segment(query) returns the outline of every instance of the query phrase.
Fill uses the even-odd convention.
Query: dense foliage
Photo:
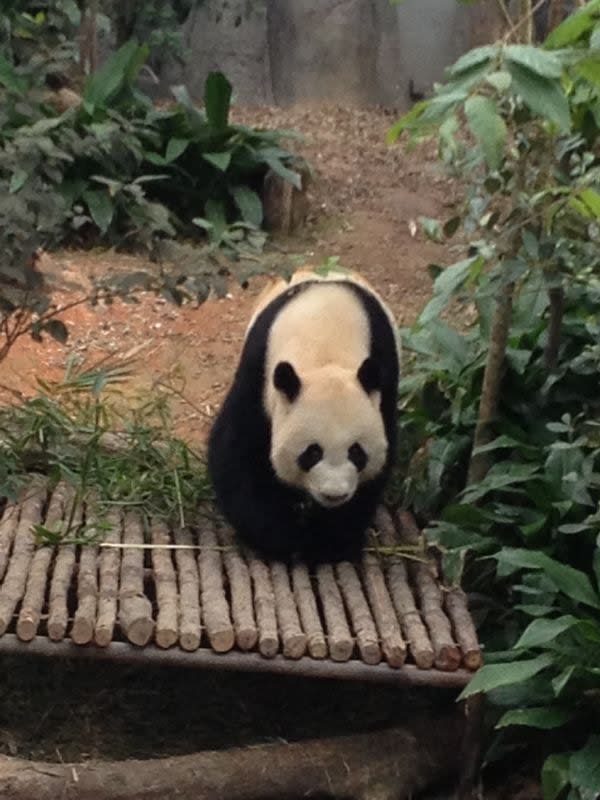
[[[136,83],[150,48],[131,39],[84,81],[80,94],[66,87],[77,61],[73,35],[81,18],[74,0],[57,0],[37,5],[30,0],[16,0],[8,5],[0,38],[0,294],[4,343],[7,347],[25,330],[65,339],[67,332],[50,309],[50,299],[39,290],[33,255],[37,247],[49,248],[65,242],[145,248],[153,261],[177,263],[166,275],[157,270],[126,277],[116,288],[124,296],[136,286],[159,289],[177,303],[187,295],[203,301],[211,288],[224,289],[223,266],[189,247],[197,243],[223,249],[233,256],[262,249],[264,242],[261,190],[268,169],[299,188],[298,160],[281,144],[286,132],[255,130],[229,122],[232,87],[220,72],[207,76],[203,109],[198,109],[183,86],[173,87],[174,103],[157,109]]]
[[[525,745],[524,727],[562,731],[561,752],[547,757],[541,778],[546,800],[569,792],[569,800],[593,800],[600,788],[600,522],[600,272],[600,135],[600,1],[592,0],[552,32],[541,49],[526,43],[485,46],[467,53],[448,71],[448,81],[428,100],[418,104],[393,128],[391,139],[406,130],[417,136],[438,131],[441,156],[465,183],[465,205],[446,223],[422,220],[428,233],[443,241],[459,233],[468,243],[468,258],[444,269],[435,266],[434,296],[404,340],[413,362],[403,383],[404,501],[413,504],[444,552],[447,569],[456,580],[462,575],[484,600],[481,613],[487,663],[463,695],[484,691],[503,713],[496,721],[506,743]],[[474,324],[453,325],[447,319],[474,316]]]

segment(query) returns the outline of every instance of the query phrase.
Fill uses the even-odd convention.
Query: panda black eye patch
[[[323,451],[320,445],[313,443],[306,448],[297,459],[299,467],[305,472],[309,471],[323,458]]]
[[[355,442],[355,443],[351,445],[348,451],[348,458],[354,465],[359,472],[363,470],[367,463],[368,459],[367,455],[361,445]]]

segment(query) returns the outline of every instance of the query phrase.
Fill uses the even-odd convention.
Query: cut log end
[[[82,645],[90,643],[94,636],[94,626],[92,620],[83,618],[75,618],[71,632],[71,639],[77,644]]]
[[[228,626],[220,630],[215,628],[208,632],[209,641],[213,649],[218,653],[224,653],[229,651],[234,647],[235,639],[233,628]]]
[[[303,632],[289,634],[283,641],[283,653],[286,658],[294,659],[296,660],[300,658],[305,654],[307,645],[306,636]]]
[[[37,633],[38,624],[36,620],[25,618],[20,618],[17,623],[16,628],[16,634],[21,641],[28,642],[33,640]]]
[[[164,629],[157,630],[155,634],[155,641],[158,646],[164,649],[168,649],[176,644],[178,639],[178,634],[176,630],[169,630],[162,628]]]

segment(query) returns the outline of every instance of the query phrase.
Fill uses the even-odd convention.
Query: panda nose
[[[349,496],[348,492],[340,494],[323,494],[324,499],[329,503],[336,504],[342,504]]]

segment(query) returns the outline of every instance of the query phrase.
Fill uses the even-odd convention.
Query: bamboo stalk
[[[127,512],[124,517],[123,534],[123,541],[134,546],[123,551],[120,574],[119,599],[119,625],[124,634],[132,644],[139,646],[145,646],[151,639],[154,629],[154,622],[152,616],[152,606],[144,591],[144,575],[143,552],[135,548],[136,544],[144,541],[143,523],[139,514],[135,512]]]
[[[36,550],[30,563],[27,579],[27,586],[17,621],[16,632],[20,639],[24,641],[30,641],[36,636],[41,618],[45,595],[49,568],[54,552],[54,547],[44,546]],[[52,494],[44,524],[46,528],[54,530],[62,523],[65,507],[65,494],[66,488],[64,484],[59,483]]]
[[[219,530],[219,542],[225,548],[223,557],[226,572],[228,577],[231,601],[231,607],[237,646],[244,651],[250,651],[257,644],[258,634],[254,614],[250,576],[247,565],[242,558],[238,549],[234,547],[234,539],[232,531],[226,527]]]
[[[271,567],[272,582],[275,599],[275,609],[279,631],[283,645],[283,653],[285,657],[292,659],[299,659],[305,654],[307,643],[306,634],[302,631],[298,614],[290,586],[289,578],[286,566],[279,562],[272,562]]]
[[[112,640],[117,613],[121,553],[119,549],[106,548],[101,551],[99,561],[99,591],[97,616],[94,634],[94,642],[101,647],[107,647]],[[107,543],[120,543],[122,535],[122,515],[118,509],[112,509],[108,512],[107,521],[109,528],[104,538]]]
[[[200,531],[199,540],[201,547],[198,557],[198,561],[201,583],[201,594],[204,617],[207,634],[211,645],[216,652],[223,653],[232,649],[235,642],[235,636],[224,587],[221,553],[217,548],[217,540],[215,532],[212,528],[205,527]]]
[[[186,528],[176,530],[174,536],[176,544],[180,546],[175,552],[179,584],[179,609],[180,631],[180,644],[183,649],[189,651],[195,651],[200,645],[201,633],[200,585],[196,558],[188,548],[193,544],[192,534],[190,530]]]
[[[305,564],[295,564],[292,569],[292,582],[294,595],[303,629],[306,633],[308,650],[311,657],[317,659],[322,659],[327,657],[328,648],[318,611],[309,573]]]
[[[266,658],[274,658],[279,648],[279,640],[275,607],[275,599],[270,572],[266,564],[249,552],[248,557],[249,571],[253,586],[254,594],[254,602],[258,631],[258,648],[261,655]]]
[[[155,641],[160,647],[167,648],[172,646],[177,642],[179,635],[179,601],[177,583],[177,578],[170,550],[156,549],[152,551],[153,572],[158,610],[155,632]],[[151,524],[151,533],[152,543],[158,545],[170,544],[169,530],[164,523],[154,520]]]
[[[339,587],[336,582],[333,567],[329,564],[320,564],[317,568],[317,578],[322,609],[324,614],[329,646],[330,657],[333,661],[342,662],[347,661],[351,658],[354,647],[354,641],[349,628]]]

